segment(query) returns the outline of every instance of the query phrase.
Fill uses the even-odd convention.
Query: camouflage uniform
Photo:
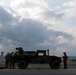
[[[65,55],[63,57],[64,69],[67,69],[67,65],[68,55],[67,57],[66,52],[62,53]]]
[[[10,66],[11,57],[10,59],[10,53],[6,53],[8,54],[5,56],[5,68],[9,68]]]
[[[16,60],[15,56],[18,55],[20,57],[21,55],[21,58],[24,54],[23,48],[22,47],[16,48],[17,52],[16,51],[12,57],[13,63],[12,64],[12,68],[15,68],[15,64]],[[18,53],[18,54],[17,55],[17,53]]]
[[[11,57],[10,62],[10,68],[12,68],[13,62],[13,56],[14,52],[13,51],[10,55],[10,59]]]
[[[12,56],[12,68],[15,69],[15,52]]]
[[[23,56],[24,55],[24,51],[22,47],[17,48],[15,49],[18,50],[18,54],[19,56]]]
[[[23,48],[21,47],[15,49],[19,51],[16,51],[12,56],[12,68],[16,68],[15,67],[16,58],[15,57],[16,55],[21,56],[21,58],[24,54]],[[18,53],[19,54],[17,54],[17,53]]]

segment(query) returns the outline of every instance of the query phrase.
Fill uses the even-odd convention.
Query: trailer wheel
[[[22,60],[21,59],[18,63],[18,68],[20,69],[24,69],[28,67],[28,63],[26,61]]]
[[[59,69],[60,67],[60,62],[58,60],[54,60],[49,64],[52,69]]]

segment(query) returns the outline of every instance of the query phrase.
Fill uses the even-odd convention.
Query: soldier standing
[[[10,68],[12,68],[13,62],[13,56],[14,52],[11,52],[10,55],[10,59],[9,64]]]
[[[18,54],[19,56],[23,56],[24,55],[24,51],[22,47],[17,48],[15,49],[18,50]]]
[[[67,63],[68,57],[66,53],[67,52],[62,53],[64,54],[63,58],[64,68],[62,69],[67,69]]]
[[[5,68],[9,68],[10,58],[10,53],[7,53],[5,57]]]
[[[15,69],[16,58],[15,58],[17,54],[17,50],[12,56],[12,68]]]

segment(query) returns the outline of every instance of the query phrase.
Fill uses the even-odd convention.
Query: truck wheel
[[[28,64],[26,61],[22,60],[18,62],[18,67],[19,69],[23,69],[27,68]]]
[[[50,63],[50,67],[53,69],[59,69],[60,67],[60,62],[58,60],[54,60]]]

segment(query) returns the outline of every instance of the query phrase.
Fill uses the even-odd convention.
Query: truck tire
[[[53,62],[52,60],[50,64],[49,64],[52,69],[59,69],[60,67],[60,62],[57,60],[53,60]]]
[[[22,60],[21,59],[18,63],[18,68],[20,69],[24,69],[28,67],[28,63],[26,61]]]

